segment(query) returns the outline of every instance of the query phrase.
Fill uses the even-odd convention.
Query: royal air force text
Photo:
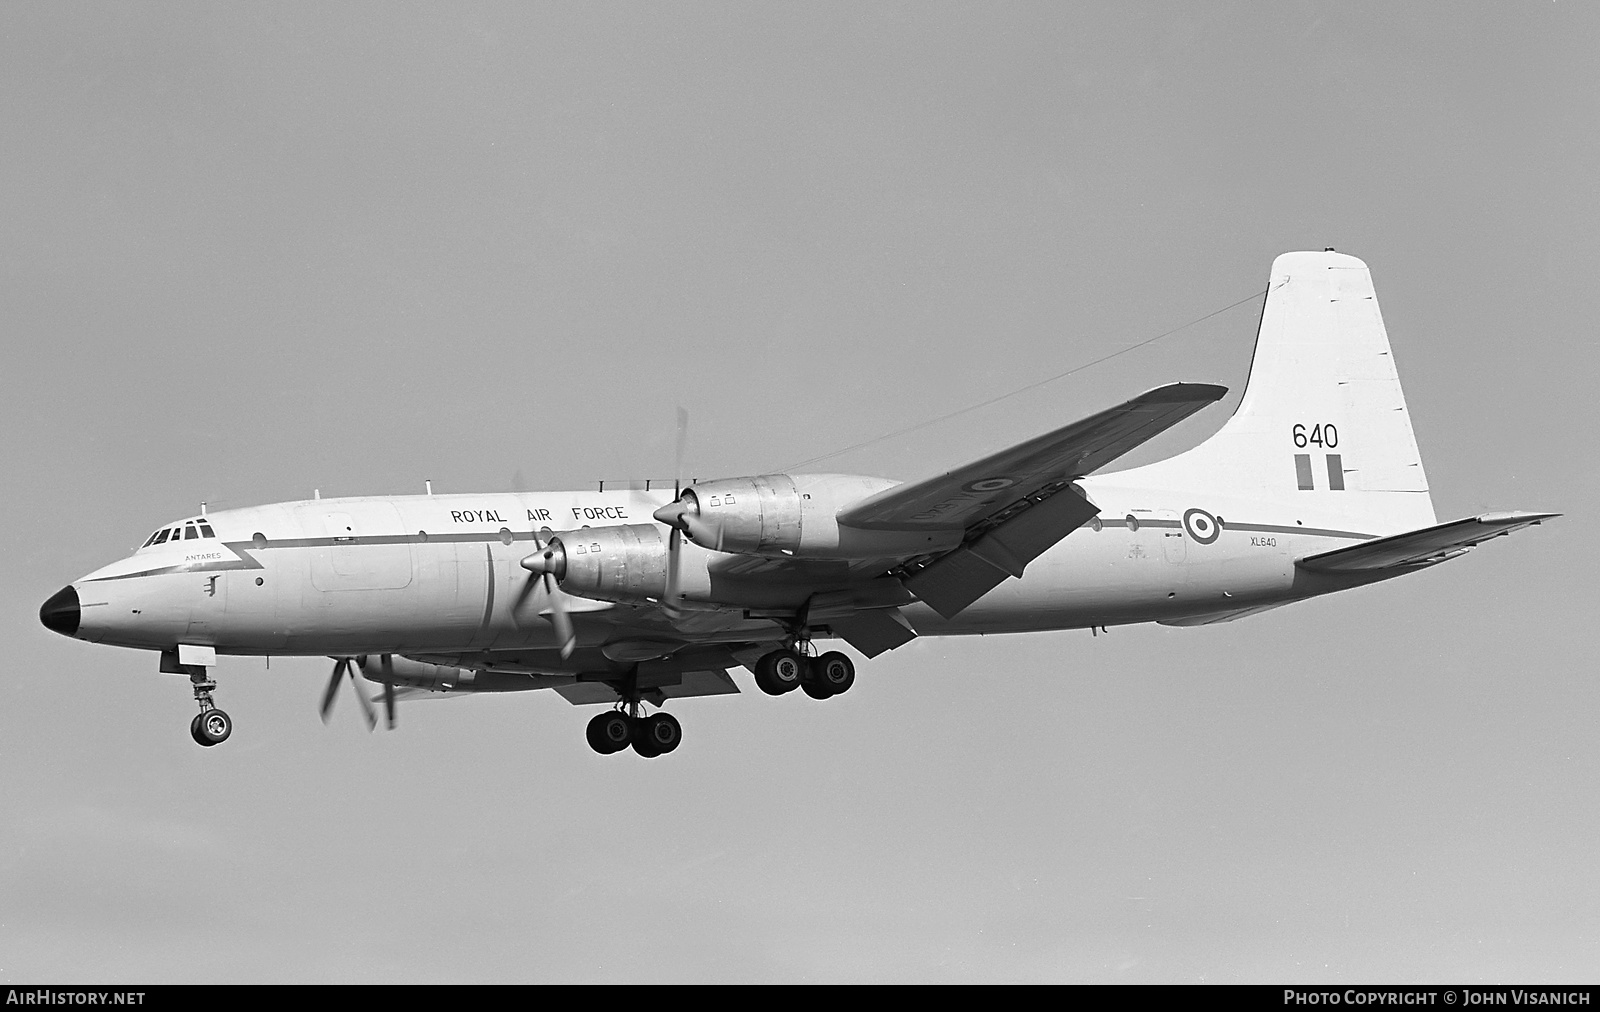
[[[624,507],[612,506],[570,507],[574,524],[589,521],[626,521],[630,519]],[[495,523],[508,523],[498,510],[491,509],[477,510],[455,510],[450,513],[452,521],[459,524]],[[527,522],[554,522],[551,510],[540,508],[525,510]]]

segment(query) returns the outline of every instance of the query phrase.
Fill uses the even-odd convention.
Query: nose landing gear
[[[232,723],[228,714],[215,706],[211,694],[217,684],[207,676],[202,668],[199,672],[190,674],[195,699],[200,707],[200,713],[191,721],[190,732],[194,741],[201,746],[210,747],[221,743],[231,735]]]

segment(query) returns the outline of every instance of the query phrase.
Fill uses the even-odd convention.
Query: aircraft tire
[[[790,650],[778,649],[765,654],[758,660],[755,670],[757,686],[768,695],[782,695],[800,686],[805,674],[805,659]]]
[[[625,715],[615,711],[610,711],[593,717],[586,728],[586,738],[591,748],[596,752],[603,755],[613,754],[627,747],[634,737],[633,722]]]
[[[644,758],[655,758],[661,754],[655,743],[649,739],[647,735],[640,733],[632,741],[632,748],[638,755]]]
[[[208,747],[222,743],[230,737],[232,728],[231,718],[221,709],[211,709],[202,713],[193,724],[196,740]]]
[[[641,721],[641,737],[649,742],[654,755],[661,755],[669,753],[677,748],[682,739],[681,725],[672,715],[664,712],[659,712]]]
[[[808,661],[806,657],[792,650],[776,651],[772,666],[774,682],[781,686],[783,692],[789,692],[801,687],[807,676]]]
[[[830,696],[844,693],[852,687],[855,679],[854,665],[848,656],[835,650],[824,654],[811,663],[811,672],[815,683],[826,688]]]
[[[190,728],[190,734],[192,739],[199,745],[207,748],[211,743],[206,740],[201,732],[200,723],[204,713],[196,715],[191,721]]]

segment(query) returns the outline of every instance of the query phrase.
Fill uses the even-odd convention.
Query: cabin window
[[[204,538],[216,538],[212,528],[207,524],[202,523],[199,526],[201,533]]]
[[[154,537],[152,544],[158,545],[166,542],[171,533],[171,529],[163,529]]]
[[[1129,531],[1137,531],[1139,527],[1138,519],[1134,515],[1130,514],[1125,517],[1125,522],[1126,526]]]
[[[197,539],[199,536],[198,531],[194,525],[187,525],[185,528],[185,540],[190,540]]]

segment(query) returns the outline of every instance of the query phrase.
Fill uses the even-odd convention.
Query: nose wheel
[[[211,694],[217,684],[209,678],[203,673],[190,675],[196,701],[201,711],[191,721],[190,731],[192,739],[202,747],[210,747],[222,743],[231,735],[232,723],[228,714],[215,706]]]

